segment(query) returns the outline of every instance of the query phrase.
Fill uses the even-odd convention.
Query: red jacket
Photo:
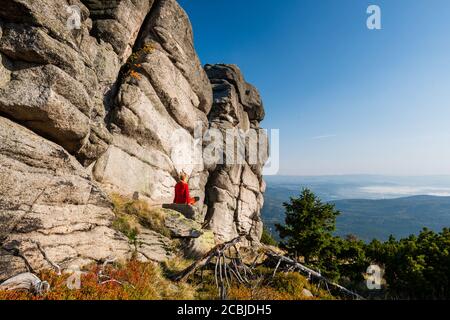
[[[189,192],[189,187],[187,183],[182,181],[181,181],[176,184],[175,189],[175,194],[174,203],[177,204],[193,204],[195,203],[195,199],[191,198]]]

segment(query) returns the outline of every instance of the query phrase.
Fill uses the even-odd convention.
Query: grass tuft
[[[117,194],[113,194],[111,197],[114,207],[114,211],[116,215],[116,220],[113,225],[115,229],[127,235],[131,241],[136,237],[139,232],[139,225],[168,237],[171,235],[170,230],[165,226],[164,217],[164,212],[162,209],[150,207],[146,202],[139,200],[132,200]]]

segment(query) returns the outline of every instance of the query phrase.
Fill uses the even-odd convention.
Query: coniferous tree
[[[340,212],[335,209],[334,205],[327,203],[323,203],[310,189],[303,189],[299,198],[291,198],[290,202],[282,204],[286,209],[285,225],[276,224],[276,228],[280,236],[283,240],[280,245],[291,254],[296,255],[303,256],[307,264],[313,260],[317,260],[322,250],[330,246],[334,239],[332,233],[334,232],[336,219]]]

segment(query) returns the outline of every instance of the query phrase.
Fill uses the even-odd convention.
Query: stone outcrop
[[[235,151],[231,153],[226,152],[223,160],[224,164],[217,165],[213,169],[207,186],[208,212],[206,219],[210,229],[214,230],[216,237],[223,241],[229,240],[241,234],[247,234],[253,239],[260,239],[263,229],[260,212],[264,202],[263,196],[265,185],[262,176],[262,169],[268,154],[266,133],[258,126],[265,116],[262,102],[257,90],[245,81],[239,68],[234,65],[207,65],[205,69],[213,85],[214,97],[213,107],[209,117],[211,127],[220,131],[226,143],[224,149],[230,141],[233,146],[228,149]],[[239,155],[242,155],[242,161],[238,161]],[[243,145],[245,149],[238,149]]]
[[[110,228],[114,217],[108,197],[93,183],[80,164],[61,147],[39,136],[22,126],[0,117],[0,240],[1,244],[0,259],[0,279],[4,279],[5,274],[53,268],[52,263],[59,263],[63,269],[75,265],[84,265],[91,262],[104,260],[111,256],[126,258],[131,255],[131,249],[125,237]]]
[[[139,245],[136,249],[126,237],[112,228],[115,217],[108,194],[113,192],[128,196],[137,193],[151,205],[160,206],[173,201],[173,190],[179,173],[183,170],[190,175],[191,195],[200,197],[195,209],[195,227],[203,225],[208,229],[190,239],[193,256],[202,252],[215,241],[224,241],[244,232],[256,243],[260,238],[262,225],[259,213],[263,203],[264,184],[261,173],[264,157],[255,162],[247,151],[241,164],[212,162],[200,157],[206,142],[202,139],[206,129],[217,129],[225,139],[232,132],[255,130],[259,133],[264,110],[258,91],[245,81],[238,67],[230,65],[210,65],[203,69],[194,47],[192,29],[188,16],[175,0],[40,0],[3,0],[0,12],[0,281],[18,273],[53,268],[55,263],[64,268],[102,261],[110,258],[127,259],[134,253],[143,261],[161,261],[171,256],[168,239],[147,229],[139,235]],[[193,231],[176,225],[175,219],[171,222],[174,233],[191,236]]]
[[[191,176],[190,183],[192,195],[200,198],[198,205],[200,212],[207,212],[203,202],[208,175],[201,160],[194,163],[176,161],[175,157],[180,145],[184,145],[184,156],[192,155],[194,151],[194,131],[197,126],[207,128],[208,122],[207,113],[211,108],[212,94],[211,85],[193,47],[192,29],[187,15],[175,1],[169,0],[156,1],[137,40],[137,48],[153,48],[147,51],[137,49],[140,58],[133,64],[141,66],[134,70],[137,75],[125,77],[118,85],[116,103],[111,113],[110,123],[112,136],[112,141],[108,149],[93,166],[93,175],[97,181],[111,190],[127,194],[137,191],[152,204],[159,205],[173,202],[173,189],[179,172],[183,170]]]
[[[123,1],[113,0],[81,0],[89,10],[91,19],[93,20],[92,34],[97,38],[102,40],[112,45],[114,51],[118,56],[121,63],[125,62],[132,52],[136,40],[146,17],[153,5],[154,0],[127,0]]]
[[[4,76],[0,90],[0,112],[9,118],[24,125],[40,135],[59,144],[84,164],[90,163],[97,158],[106,150],[110,140],[110,135],[104,122],[105,114],[105,94],[115,82],[121,67],[117,56],[113,51],[110,44],[96,39],[90,35],[92,24],[87,8],[79,1],[59,1],[49,0],[37,1],[7,0],[2,2],[2,9],[0,13],[0,49]],[[70,5],[76,5],[80,10],[80,29],[70,30],[67,25],[70,15],[66,12]]]

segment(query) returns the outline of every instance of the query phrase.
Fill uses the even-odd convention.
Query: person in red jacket
[[[174,203],[176,204],[180,204],[195,205],[198,200],[198,198],[192,198],[190,197],[188,181],[188,177],[186,173],[182,172],[180,175],[180,181],[176,184],[175,189],[175,194]]]

